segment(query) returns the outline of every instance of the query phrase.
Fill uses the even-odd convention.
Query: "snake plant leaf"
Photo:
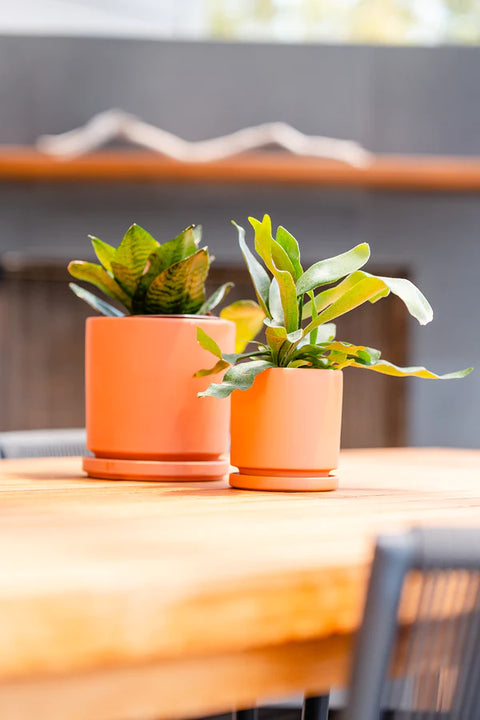
[[[366,263],[370,256],[370,249],[368,243],[361,243],[345,253],[321,261],[314,264],[303,273],[298,280],[296,286],[298,296],[302,295],[322,285],[332,283],[356,271]]]
[[[276,234],[276,241],[286,252],[294,268],[295,274],[295,281],[303,274],[303,269],[300,260],[300,252],[298,243],[294,236],[282,226],[278,226]]]
[[[424,325],[432,321],[433,317],[433,311],[431,306],[425,296],[421,292],[410,280],[402,278],[395,278],[380,276],[374,276],[368,273],[363,273],[367,276],[372,277],[377,277],[384,282],[386,287],[403,301],[411,315],[418,320],[419,324]]]
[[[269,310],[269,297],[270,279],[268,274],[248,247],[245,240],[245,229],[233,221],[231,223],[236,227],[238,234],[239,245],[252,281],[258,302],[266,317],[271,317]]]
[[[114,279],[108,273],[103,267],[97,264],[84,261],[71,261],[68,266],[68,270],[72,276],[79,280],[91,283],[107,295],[119,301],[129,312],[131,309],[131,298]]]
[[[148,258],[155,248],[159,247],[159,243],[145,230],[136,224],[133,224],[127,231],[119,246],[116,251],[115,257],[115,261],[131,270],[137,278],[141,276]]]
[[[141,314],[145,312],[145,299],[148,289],[155,278],[164,270],[176,263],[195,253],[197,249],[195,231],[200,227],[200,238],[201,236],[201,227],[192,225],[187,228],[175,238],[158,247],[149,255],[142,274],[139,280],[133,296],[132,305],[133,312],[136,314]]]
[[[150,285],[145,296],[145,308],[149,314],[196,314],[205,301],[205,295],[204,286],[209,267],[208,248],[202,248],[183,260],[172,265],[161,272]]]
[[[143,272],[138,281],[132,300],[132,314],[145,314],[145,297],[149,287],[153,281],[165,268],[163,259],[158,252],[161,248],[156,248],[149,256],[145,265]]]
[[[199,315],[209,312],[219,305],[223,300],[229,292],[234,285],[231,281],[220,286],[204,303],[201,307],[198,312]]]
[[[258,253],[274,276],[278,283],[282,305],[284,318],[284,323],[288,333],[294,331],[299,328],[299,313],[297,301],[297,295],[294,278],[289,270],[279,269],[273,256],[272,251],[275,245],[279,246],[273,239],[271,235],[271,222],[269,216],[266,214],[261,222],[253,218],[248,218],[255,231],[255,246]]]
[[[156,252],[161,262],[162,270],[194,254],[197,250],[197,243],[194,231],[196,227],[192,225],[188,227],[181,233],[178,236],[157,248]]]
[[[91,235],[89,235],[93,248],[98,259],[107,272],[112,273],[111,262],[115,259],[116,249],[112,246],[96,237]]]
[[[383,290],[386,285],[378,278],[372,277],[368,277],[359,281],[316,317],[304,330],[304,336],[315,328],[324,323],[332,320],[354,309],[369,300]]]
[[[235,353],[241,353],[249,342],[253,340],[262,327],[265,316],[263,309],[254,301],[250,300],[241,300],[235,302],[223,309],[220,313],[221,318],[235,322],[236,328]]]
[[[120,263],[114,260],[111,263],[112,272],[115,279],[125,292],[132,298],[136,292],[140,279],[136,274],[135,271]]]
[[[352,364],[356,367],[375,371],[380,373],[397,377],[418,377],[426,379],[457,379],[465,377],[471,372],[473,368],[467,368],[462,370],[441,375],[438,375],[421,366],[401,367],[395,365],[385,360],[380,360],[372,365],[368,365],[354,361]]]
[[[225,398],[231,395],[234,390],[246,390],[252,386],[257,375],[273,365],[270,361],[262,360],[254,360],[249,362],[245,362],[229,368],[226,373],[221,384],[212,383],[204,392],[197,393],[199,397],[210,397]]]
[[[191,225],[193,226],[188,226],[191,228],[195,244],[198,248],[199,243],[201,242],[203,229],[201,225]]]
[[[211,353],[219,359],[222,360],[222,352],[216,341],[207,334],[201,327],[197,327],[197,340],[201,347]]]
[[[123,317],[124,313],[118,309],[98,297],[89,291],[74,283],[69,283],[69,286],[74,293],[76,295],[83,300],[95,310],[105,316],[116,317]]]

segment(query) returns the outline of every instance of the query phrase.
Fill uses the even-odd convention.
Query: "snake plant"
[[[93,236],[89,236],[99,263],[80,261],[71,261],[68,267],[70,274],[77,279],[90,283],[123,306],[123,311],[76,284],[70,283],[73,292],[102,314],[109,316],[167,314],[204,314],[212,310],[222,301],[234,284],[226,283],[220,287],[207,299],[205,292],[205,284],[212,259],[206,247],[199,247],[201,239],[201,226],[190,226],[173,239],[161,244],[139,226],[134,224],[128,229],[117,249]]]
[[[223,354],[213,340],[201,329],[197,327],[197,338],[201,346],[211,352],[218,360],[213,368],[198,371],[200,377],[227,369],[222,382],[210,385],[200,396],[228,397],[235,389],[245,390],[250,388],[258,374],[271,367],[340,370],[350,366],[394,376],[445,379],[465,377],[472,368],[439,376],[423,367],[399,367],[383,359],[379,350],[335,339],[336,329],[333,320],[367,302],[374,303],[392,293],[401,299],[409,312],[422,326],[433,319],[433,311],[427,300],[417,287],[407,279],[375,276],[361,269],[369,260],[370,250],[368,243],[363,243],[340,255],[320,261],[303,270],[297,240],[281,225],[273,238],[270,216],[265,215],[262,221],[249,217],[255,232],[255,249],[259,259],[246,245],[244,228],[237,226],[240,247],[254,286],[258,302],[250,313],[262,318],[265,328],[265,340],[254,343],[254,349],[244,351],[246,343],[233,354]],[[245,340],[251,340],[254,334],[245,328]]]

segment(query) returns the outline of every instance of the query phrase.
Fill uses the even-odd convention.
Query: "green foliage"
[[[371,256],[368,243],[363,243],[340,255],[320,261],[303,271],[297,240],[284,228],[279,226],[274,239],[269,215],[265,215],[262,221],[249,218],[255,232],[255,249],[263,264],[246,245],[244,229],[234,223],[238,231],[240,247],[252,280],[259,304],[251,303],[255,307],[250,309],[255,319],[245,330],[245,341],[254,337],[259,328],[259,322],[264,316],[265,342],[256,342],[254,350],[244,351],[246,342],[236,348],[236,354],[222,354],[217,345],[200,329],[197,338],[200,345],[216,357],[216,364],[211,369],[198,371],[197,376],[214,374],[229,367],[221,383],[212,384],[200,396],[228,397],[235,389],[246,390],[253,384],[256,375],[270,367],[341,370],[350,366],[399,377],[416,377],[438,379],[451,379],[467,376],[471,368],[440,376],[422,367],[398,367],[381,358],[380,350],[335,340],[336,329],[333,320],[367,302],[374,303],[392,293],[401,298],[409,313],[423,325],[433,320],[433,310],[424,295],[408,279],[379,277],[361,270]],[[246,308],[242,308],[239,314],[243,323]]]
[[[207,299],[205,293],[205,284],[212,259],[209,255],[207,247],[198,248],[201,238],[201,227],[190,226],[176,237],[162,245],[140,226],[134,224],[127,231],[118,248],[112,246],[93,236],[89,236],[100,264],[73,260],[68,267],[70,274],[78,280],[90,283],[125,307],[125,313],[72,282],[71,287],[74,292],[100,313],[111,316],[161,314],[204,314],[210,312],[222,301],[233,285],[229,283],[224,284]]]
[[[234,322],[236,326],[236,332],[235,353],[241,353],[249,343],[261,330],[265,316],[261,308],[253,300],[239,300],[224,308],[220,313],[221,318]]]

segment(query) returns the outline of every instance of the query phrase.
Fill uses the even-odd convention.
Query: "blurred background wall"
[[[480,155],[480,50],[474,47],[392,47],[344,45],[241,43],[5,35],[0,37],[0,143],[31,145],[41,133],[59,133],[82,124],[96,113],[116,106],[188,139],[203,139],[268,120],[285,120],[304,132],[358,140],[372,152]],[[391,272],[404,271],[422,288],[435,309],[434,323],[421,329],[411,320],[404,328],[403,353],[410,364],[424,364],[441,373],[479,363],[480,335],[478,324],[480,248],[480,198],[477,194],[350,190],[294,186],[137,183],[60,184],[19,182],[0,184],[0,254],[13,253],[25,258],[63,261],[88,256],[87,233],[116,244],[133,220],[150,230],[159,240],[168,239],[191,222],[203,224],[205,237],[220,266],[241,264],[231,217],[245,226],[247,216],[270,212],[275,224],[284,224],[301,241],[306,259],[313,261],[342,251],[361,241],[369,241],[376,265]],[[404,440],[410,444],[480,446],[480,374],[478,370],[463,381],[392,380],[405,388],[406,418]],[[369,405],[374,402],[372,390],[351,410],[361,423],[368,423]],[[347,340],[362,342],[353,315]],[[4,349],[3,364],[14,362],[11,348]],[[5,301],[0,316],[5,331],[8,321]],[[25,368],[33,370],[36,360],[33,352]],[[62,319],[67,334],[69,314]]]

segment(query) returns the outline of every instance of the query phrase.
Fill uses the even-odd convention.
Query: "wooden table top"
[[[82,477],[79,458],[0,461],[0,681],[67,673],[216,654],[318,639],[351,632],[358,626],[375,536],[380,532],[394,532],[416,524],[480,526],[480,450],[420,449],[345,450],[341,457],[339,491],[321,494],[256,493],[233,490],[223,483],[155,483],[96,481]]]

